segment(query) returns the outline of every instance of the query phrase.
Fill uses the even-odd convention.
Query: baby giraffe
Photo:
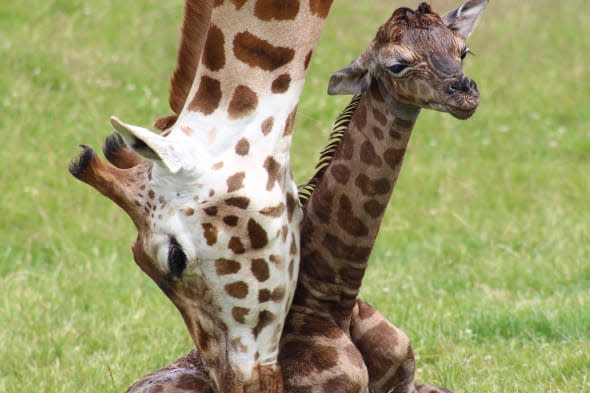
[[[479,93],[475,83],[461,72],[462,59],[470,52],[465,43],[489,0],[472,0],[440,17],[424,2],[415,10],[400,7],[382,27],[366,51],[349,65],[332,76],[328,90],[330,94],[357,94],[339,119],[329,148],[323,153],[319,170],[308,184],[309,198],[305,200],[303,225],[301,231],[301,268],[294,300],[287,319],[281,340],[279,358],[287,392],[389,392],[402,393],[425,392],[449,392],[444,389],[414,384],[415,361],[407,337],[370,306],[358,299],[359,289],[378,230],[399,173],[411,132],[421,108],[428,108],[450,113],[456,118],[465,119],[473,115],[479,103]],[[193,351],[188,356],[134,384],[128,391],[133,393],[176,392],[210,392],[210,387],[198,352]]]

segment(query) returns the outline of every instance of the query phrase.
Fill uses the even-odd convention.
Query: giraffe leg
[[[351,341],[348,335],[342,329],[331,322],[311,315],[304,315],[291,312],[287,320],[287,326],[281,340],[281,346],[279,354],[279,361],[284,375],[285,391],[289,393],[368,393],[368,375],[362,356]]]
[[[185,356],[177,360],[173,363],[165,367],[146,376],[133,384],[125,393],[213,393],[213,389],[207,372],[200,355],[195,348]]]
[[[448,390],[428,385],[414,385],[415,360],[409,338],[405,333],[391,323],[373,307],[360,299],[358,299],[353,314],[351,324],[351,338],[355,345],[362,355],[369,374],[369,388],[372,393],[452,393]]]

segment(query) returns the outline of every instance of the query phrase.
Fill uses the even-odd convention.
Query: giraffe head
[[[91,185],[114,202],[126,212],[136,226],[138,234],[133,250],[134,258],[141,269],[151,277],[179,308],[183,314],[183,308],[177,290],[172,289],[181,285],[185,272],[196,259],[195,253],[206,240],[202,233],[193,226],[195,207],[199,202],[198,181],[199,175],[198,170],[193,170],[194,165],[188,157],[189,149],[183,149],[183,145],[137,127],[126,125],[113,117],[112,124],[121,134],[114,133],[107,138],[104,148],[105,155],[113,165],[103,162],[89,146],[82,145],[83,150],[78,160],[71,164],[70,172],[80,180]]]
[[[228,294],[241,298],[247,289],[241,284],[228,285],[229,277],[243,268],[236,259],[236,253],[248,254],[243,250],[262,228],[250,226],[238,220],[239,211],[243,211],[248,202],[244,197],[219,192],[219,188],[212,185],[195,165],[195,159],[188,159],[190,149],[188,141],[177,141],[151,133],[143,135],[143,131],[113,119],[112,123],[120,133],[111,135],[105,143],[104,152],[111,165],[101,160],[90,147],[84,146],[80,157],[70,165],[70,171],[76,178],[92,186],[123,209],[135,224],[138,234],[132,249],[135,262],[160,288],[179,310],[194,342],[201,348],[210,368],[227,370],[229,363],[226,349],[233,344],[227,342],[227,326],[220,318],[223,304],[215,296],[224,291],[224,284]],[[216,221],[223,219],[238,230],[234,247]],[[231,190],[240,179],[220,179],[216,181],[223,186],[223,191]],[[218,378],[232,380],[242,378],[231,371],[223,371]],[[220,255],[214,246],[218,243],[230,244],[224,255]],[[221,289],[210,287],[210,277],[218,275]],[[267,266],[259,261],[260,270],[254,273],[264,277]],[[217,218],[217,210],[224,210],[224,216]],[[204,156],[195,155],[202,164]],[[241,318],[248,320],[242,310]],[[233,343],[239,348],[243,343]],[[202,186],[201,182],[207,182],[207,187]]]
[[[367,90],[372,80],[379,80],[390,98],[396,102],[410,107],[427,108],[449,113],[460,119],[465,119],[473,115],[479,103],[479,94],[475,82],[465,76],[462,71],[462,61],[470,52],[466,42],[489,0],[471,0],[439,17],[427,3],[421,3],[416,10],[405,8],[398,8],[390,18],[378,31],[369,48],[349,65],[332,76],[328,90],[329,94],[359,94]]]

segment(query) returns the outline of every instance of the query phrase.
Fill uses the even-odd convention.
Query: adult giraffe
[[[479,94],[473,82],[465,77],[460,70],[462,60],[469,51],[465,44],[488,0],[473,0],[440,17],[424,2],[415,11],[405,8],[398,9],[380,30],[368,49],[348,67],[336,73],[331,80],[329,91],[334,94],[359,94],[344,112],[333,135],[335,142],[322,156],[323,164],[310,182],[311,196],[305,206],[302,233],[302,261],[298,287],[281,342],[280,362],[289,392],[365,392],[444,392],[448,390],[413,383],[415,364],[408,337],[388,322],[372,307],[358,299],[358,291],[381,219],[399,173],[412,128],[421,108],[441,110],[463,119],[472,115],[479,104]],[[198,352],[193,353],[137,382],[128,391],[134,393],[210,391]]]
[[[144,128],[127,124],[113,117],[110,122],[131,148],[147,160],[132,157],[122,169],[105,165],[87,145],[69,169],[74,176],[92,186],[123,208],[137,226],[138,236],[132,251],[136,262],[158,285],[178,308],[206,364],[215,390],[222,392],[283,392],[282,374],[277,363],[279,341],[298,275],[300,226],[302,215],[289,165],[289,152],[294,117],[310,60],[333,0],[219,0],[187,2],[201,12],[201,20],[207,31],[206,38],[198,42],[196,51],[184,50],[191,62],[185,69],[196,68],[190,89],[180,91],[173,105],[183,104],[177,119],[168,122],[166,136],[155,134]],[[269,301],[260,299],[268,294]]]

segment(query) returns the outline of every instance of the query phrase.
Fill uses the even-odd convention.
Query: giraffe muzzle
[[[476,82],[463,75],[459,77],[448,80],[445,87],[448,95],[448,103],[447,108],[450,114],[459,119],[466,119],[470,117],[475,113],[480,101],[480,96]]]

